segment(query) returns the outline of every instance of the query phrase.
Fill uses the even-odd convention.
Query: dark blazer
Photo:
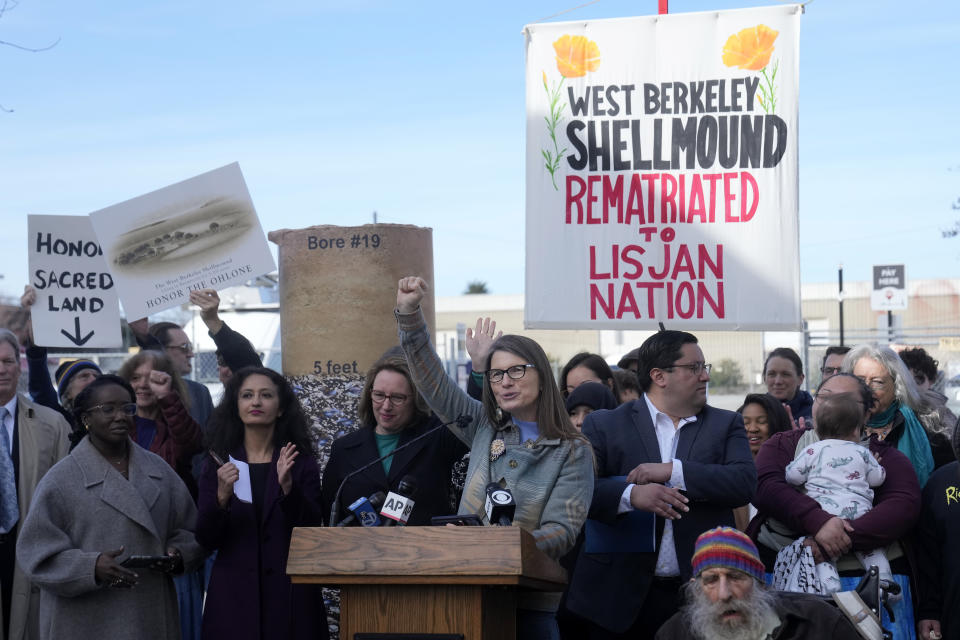
[[[220,509],[216,499],[217,481],[215,464],[206,464],[201,478],[197,530],[197,539],[206,549],[218,551],[210,579],[202,621],[202,634],[205,639],[324,640],[329,636],[320,585],[292,585],[285,571],[292,529],[297,526],[319,526],[319,473],[313,457],[303,451],[296,459],[292,471],[292,490],[287,496],[282,495],[275,468],[279,453],[278,446],[272,460],[273,469],[268,473],[260,522],[256,519],[254,505],[242,502],[233,496],[227,510]],[[246,451],[242,447],[231,453],[235,459],[247,461]]]
[[[733,508],[751,502],[756,488],[756,472],[741,417],[737,413],[705,406],[694,421],[681,428],[675,457],[682,462],[690,511],[672,524],[682,580],[690,579],[694,542],[701,533],[713,527],[734,525]],[[659,446],[646,401],[642,398],[611,411],[597,411],[590,414],[583,425],[583,434],[593,443],[598,477],[588,517],[610,524],[616,523],[618,506],[628,483],[611,477],[627,475],[639,463],[662,463]],[[633,624],[641,608],[654,574],[658,550],[651,553],[631,553],[591,554],[581,550],[567,596],[567,609],[613,632],[624,632]],[[657,545],[662,535],[664,521],[656,517]]]
[[[432,516],[454,514],[456,508],[451,506],[451,466],[469,450],[448,428],[441,428],[433,434],[394,455],[388,476],[379,462],[350,479],[343,489],[339,502],[339,520],[349,516],[347,508],[355,499],[369,496],[379,491],[386,493],[397,488],[401,478],[409,474],[416,479],[418,488],[413,498],[415,505],[408,521],[408,525],[429,525]],[[332,445],[330,457],[323,474],[322,502],[324,519],[328,518],[337,489],[346,475],[379,457],[373,427],[363,427],[334,441]],[[439,424],[438,418],[426,418],[402,431],[397,448]]]

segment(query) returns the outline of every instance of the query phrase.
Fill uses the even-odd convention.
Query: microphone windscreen
[[[417,479],[410,475],[405,475],[400,481],[398,485],[397,492],[408,497],[412,497],[416,494],[418,487]]]

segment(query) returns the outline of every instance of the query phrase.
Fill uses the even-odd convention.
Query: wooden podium
[[[286,571],[294,582],[322,584],[341,587],[340,640],[362,640],[366,634],[409,634],[407,638],[460,638],[467,640],[513,640],[516,636],[517,590],[562,591],[566,582],[565,570],[537,548],[533,536],[518,527],[410,527],[378,528],[294,528]],[[388,638],[392,635],[370,636]]]

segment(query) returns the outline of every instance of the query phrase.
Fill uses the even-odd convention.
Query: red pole
[[[668,6],[669,0],[658,0],[658,14],[668,14]]]

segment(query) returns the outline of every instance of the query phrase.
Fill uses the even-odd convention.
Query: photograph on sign
[[[526,85],[527,89],[525,326],[532,328],[655,328],[661,321],[671,328],[792,330],[800,327],[797,162],[799,4],[758,9],[538,24],[526,27]]]
[[[114,281],[88,216],[28,215],[28,258],[30,278],[29,284],[35,289],[37,298],[31,309],[34,344],[46,347],[60,347],[109,348],[122,346],[120,308]]]
[[[240,284],[275,269],[275,264],[238,164],[235,163],[96,212],[90,215],[128,318],[135,319],[189,302],[189,290],[207,288],[221,289]]]

